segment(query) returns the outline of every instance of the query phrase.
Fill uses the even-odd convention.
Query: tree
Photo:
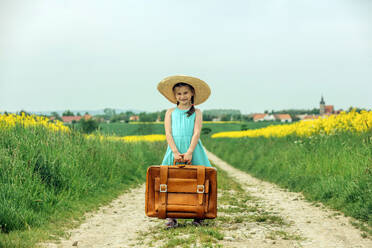
[[[167,110],[162,110],[160,113],[160,121],[164,121],[165,115],[165,114]]]
[[[213,117],[212,115],[206,114],[203,110],[203,121],[212,121]]]
[[[157,116],[158,115],[151,114],[147,114],[146,112],[142,112],[139,114],[139,118],[141,122],[152,122],[156,120]]]
[[[62,121],[62,119],[57,112],[52,112],[51,115],[52,116],[57,120]]]
[[[253,121],[253,116],[251,115],[242,115],[242,120],[245,121]]]
[[[98,129],[98,122],[92,119],[85,120],[84,118],[81,118],[79,122],[81,127],[82,132],[84,133],[88,133],[88,134]]]
[[[65,110],[67,111],[63,112],[62,116],[74,116],[73,112],[69,111],[71,110]]]
[[[21,110],[19,113],[19,115],[22,115],[22,113],[27,116],[30,116],[31,114],[24,110]]]
[[[209,135],[207,134],[211,133],[212,129],[211,131],[211,128],[205,127],[203,127],[201,131],[202,131],[202,135]]]
[[[231,117],[232,116],[228,114],[224,114],[223,116],[222,114],[221,121],[230,121]]]
[[[110,119],[112,116],[116,115],[116,113],[114,109],[109,108],[105,108],[104,111],[104,112],[106,119]]]
[[[241,125],[241,131],[243,131],[248,130],[248,126],[246,124],[242,124],[244,125]]]
[[[242,119],[242,115],[238,114],[240,115],[237,114],[233,114],[235,115],[232,115],[232,120],[235,121],[241,121]]]

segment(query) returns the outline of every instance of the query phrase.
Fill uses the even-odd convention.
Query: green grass
[[[125,190],[145,181],[146,170],[149,165],[160,163],[166,147],[165,142],[147,143],[129,143],[88,140],[78,133],[65,134],[61,133],[52,133],[43,128],[23,128],[18,126],[11,130],[0,130],[0,247],[32,247],[35,243],[52,235],[61,235],[63,232],[60,226],[68,227],[81,220],[81,216],[87,211],[95,209],[101,204],[106,204]]]
[[[273,182],[294,191],[302,191],[307,199],[315,201],[320,201],[331,207],[342,211],[346,214],[367,223],[371,228],[372,224],[372,143],[371,132],[360,135],[346,133],[329,136],[314,136],[310,138],[300,138],[293,136],[281,138],[241,138],[237,139],[221,138],[212,139],[208,138],[203,139],[203,144],[212,152],[235,167],[262,179]]]
[[[164,128],[164,124],[162,123],[135,124],[121,123],[103,123],[99,125],[100,131],[105,134],[119,136],[139,135],[158,134],[165,134]],[[204,123],[202,128],[210,128],[212,132],[208,134],[210,135],[217,132],[230,131],[240,131],[243,125],[249,129],[255,129],[275,124],[272,122],[242,122],[241,124],[237,123],[226,123],[222,124],[216,123]]]

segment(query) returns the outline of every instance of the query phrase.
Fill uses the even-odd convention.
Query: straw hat
[[[166,77],[158,84],[157,88],[161,94],[165,96],[169,101],[175,104],[177,103],[173,90],[173,86],[178,83],[181,82],[187,83],[193,87],[195,91],[194,98],[194,105],[197,105],[202,103],[206,101],[209,97],[211,93],[210,86],[202,80],[195,77],[188,76],[184,75],[176,75],[174,76]]]

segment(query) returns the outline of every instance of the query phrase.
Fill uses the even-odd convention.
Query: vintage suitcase
[[[150,217],[157,217],[161,219],[168,218],[182,218],[186,219],[190,218],[209,219],[217,218],[217,168],[194,165],[176,164],[175,160],[173,166],[162,165],[158,166],[150,166],[147,171],[146,183],[145,206],[146,215]]]

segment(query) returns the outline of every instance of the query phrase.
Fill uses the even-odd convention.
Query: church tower
[[[324,115],[325,111],[325,102],[323,98],[323,96],[321,96],[320,107],[320,115]]]

